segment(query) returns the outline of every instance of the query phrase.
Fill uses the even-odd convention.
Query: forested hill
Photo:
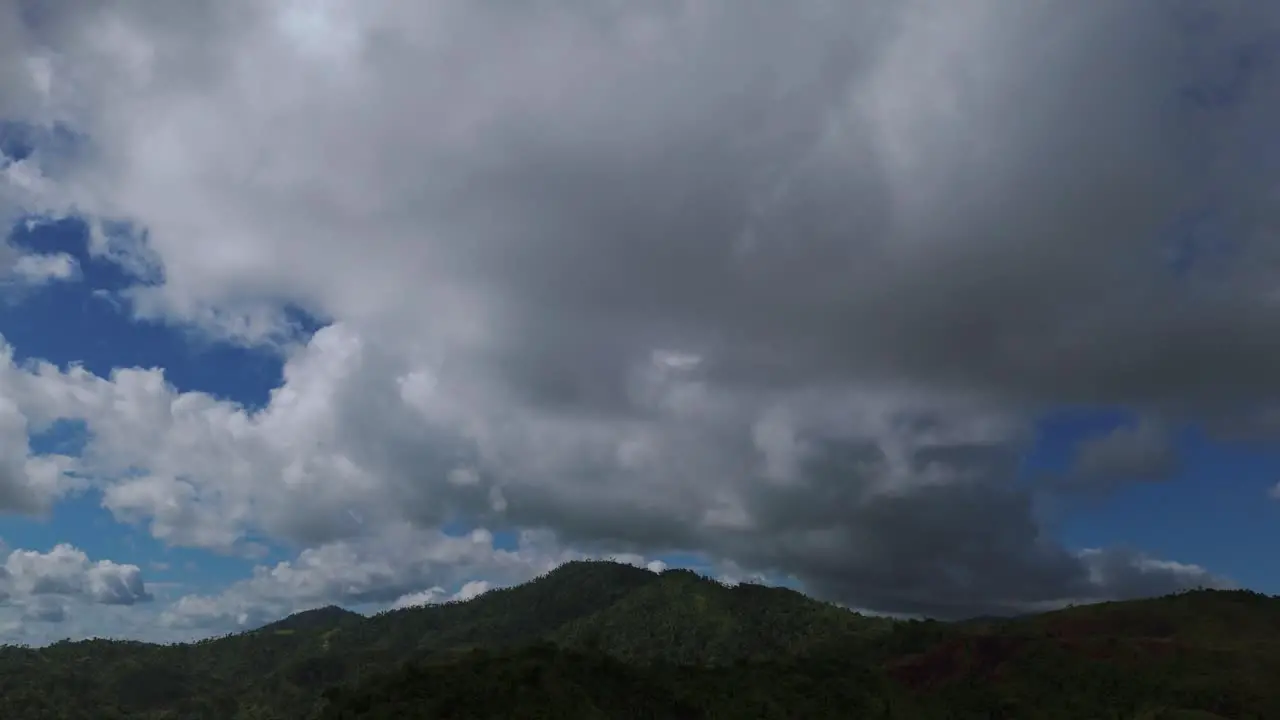
[[[334,607],[303,612],[251,632],[190,644],[164,646],[112,641],[65,642],[39,649],[9,647],[0,652],[0,718],[217,718],[691,718],[1179,718],[1280,718],[1280,600],[1242,591],[1199,591],[1150,600],[1089,606],[1024,618],[955,624],[868,618],[788,590],[749,585],[727,587],[685,571],[652,572],[612,562],[574,562],[518,587],[491,591],[469,601],[392,611],[368,618]]]

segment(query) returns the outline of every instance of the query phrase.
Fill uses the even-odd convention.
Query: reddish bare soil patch
[[[993,678],[998,676],[1003,666],[1025,649],[1029,642],[1026,638],[1007,636],[990,636],[982,635],[945,642],[923,653],[909,656],[891,663],[888,668],[890,675],[903,684],[917,690],[933,688],[964,678]]]
[[[904,657],[889,663],[885,670],[896,680],[916,691],[933,689],[961,680],[997,681],[1013,668],[1018,659],[1036,650],[1054,649],[1081,658],[1122,666],[1138,665],[1178,653],[1186,648],[1166,638],[1137,638],[1063,637],[1052,635],[1039,637],[981,635],[947,641],[925,652]]]

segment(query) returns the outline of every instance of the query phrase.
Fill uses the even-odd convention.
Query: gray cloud
[[[1280,110],[1269,54],[1280,13],[1247,1],[1090,3],[910,2],[669,2],[638,4],[421,2],[332,3],[303,17],[257,2],[190,2],[179,12],[123,1],[7,6],[8,52],[52,63],[49,92],[17,70],[0,81],[0,109],[30,101],[91,137],[95,152],[49,178],[49,191],[0,190],[6,201],[136,221],[166,281],[130,294],[136,311],[251,342],[276,336],[285,301],[336,320],[306,347],[291,349],[285,385],[262,414],[169,389],[147,372],[99,378],[49,371],[13,380],[24,413],[86,417],[96,469],[147,468],[151,474],[106,484],[107,506],[173,543],[230,547],[255,530],[311,546],[367,535],[384,520],[434,527],[461,515],[493,527],[550,528],[566,543],[640,552],[679,548],[798,577],[815,590],[867,608],[957,614],[1173,587],[1199,573],[1130,554],[1076,555],[1045,533],[1015,472],[1035,413],[1058,404],[1124,406],[1178,420],[1226,420],[1277,401],[1274,285],[1274,160],[1263,151]],[[1181,219],[1206,207],[1234,242],[1227,253],[1186,234]]]
[[[1136,424],[1119,426],[1105,435],[1083,440],[1076,449],[1073,466],[1057,483],[1063,489],[1094,492],[1104,492],[1126,482],[1151,482],[1165,480],[1179,468],[1179,459],[1172,431],[1157,421],[1144,420]]]
[[[22,616],[23,620],[50,623],[60,623],[65,621],[67,616],[66,607],[63,601],[54,596],[41,595],[33,598],[31,602],[23,608]]]

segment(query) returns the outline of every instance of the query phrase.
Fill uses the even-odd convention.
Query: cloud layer
[[[1161,422],[1251,427],[1277,400],[1274,284],[1276,159],[1261,141],[1280,118],[1280,85],[1271,76],[1280,12],[1249,2],[1007,3],[678,1],[639,4],[420,2],[193,2],[176,12],[122,0],[105,3],[0,3],[0,113],[37,124],[62,122],[88,139],[86,152],[14,162],[24,180],[0,185],[0,206],[38,213],[76,212],[145,229],[145,242],[99,234],[95,251],[133,268],[161,268],[127,294],[133,311],[246,343],[275,343],[288,358],[284,383],[261,411],[167,386],[159,370],[121,370],[106,378],[47,366],[3,368],[3,438],[21,452],[27,431],[60,417],[85,419],[93,437],[76,473],[94,479],[109,509],[170,543],[234,550],[258,534],[308,548],[281,578],[337,547],[382,547],[387,526],[428,533],[460,518],[488,529],[547,531],[565,548],[651,555],[680,550],[799,580],[816,592],[868,609],[959,615],[1221,582],[1202,570],[1119,549],[1071,553],[1047,532],[1017,468],[1037,413],[1055,406],[1123,406]],[[29,510],[65,491],[61,460],[7,453],[6,504]],[[426,572],[389,569],[386,599],[447,584]],[[1081,460],[1134,475],[1157,449],[1123,457],[1102,446]],[[288,307],[301,307],[333,323],[297,345]]]

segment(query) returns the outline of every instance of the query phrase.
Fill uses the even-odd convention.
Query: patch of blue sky
[[[1212,440],[1194,426],[1176,430],[1173,441],[1178,458],[1177,470],[1163,481],[1123,483],[1105,497],[1080,500],[1075,512],[1068,511],[1056,517],[1052,529],[1069,548],[1120,546],[1139,548],[1155,557],[1175,558],[1180,562],[1203,565],[1242,584],[1266,592],[1280,592],[1280,563],[1268,549],[1280,540],[1280,509],[1266,495],[1280,477],[1280,448]],[[1044,416],[1037,427],[1037,441],[1024,461],[1023,475],[1032,488],[1042,474],[1067,472],[1080,443],[1138,421],[1133,413],[1117,408],[1063,410]]]
[[[514,551],[519,549],[519,531],[507,528],[490,529],[493,536],[493,546],[496,550],[507,551]],[[441,526],[441,532],[450,537],[465,537],[481,526],[470,520],[460,517],[451,520]]]
[[[117,293],[138,282],[115,263],[88,253],[89,228],[77,217],[33,224],[19,223],[13,230],[13,242],[22,248],[43,253],[65,252],[78,260],[84,277],[77,283],[51,283],[26,294],[19,303],[0,304],[0,333],[14,349],[16,360],[43,359],[63,367],[76,362],[95,374],[106,376],[116,367],[163,367],[167,381],[179,391],[202,391],[255,408],[264,406],[271,390],[282,382],[282,358],[274,351],[200,339],[192,333],[165,323],[136,320]],[[318,329],[320,323],[295,307],[290,314],[305,338]]]

